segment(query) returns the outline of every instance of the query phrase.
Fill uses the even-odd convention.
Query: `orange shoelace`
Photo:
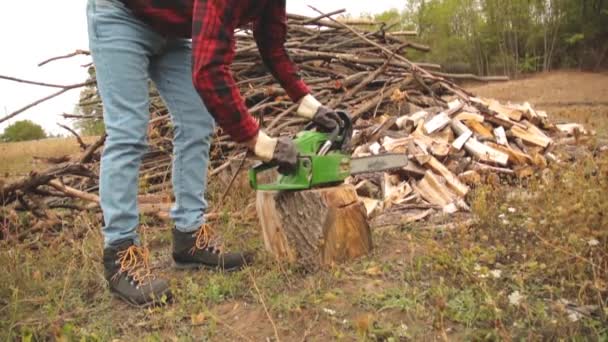
[[[192,255],[198,250],[211,249],[214,251],[219,252],[219,254],[224,254],[224,247],[223,243],[220,238],[213,230],[209,225],[205,224],[198,230],[197,234],[195,244],[190,251]]]
[[[153,278],[149,265],[149,253],[148,249],[136,245],[132,245],[127,249],[118,253],[117,255],[119,259],[120,266],[120,270],[115,276],[126,273],[131,279],[139,285]]]

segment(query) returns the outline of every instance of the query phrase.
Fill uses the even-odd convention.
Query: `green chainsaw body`
[[[324,155],[318,155],[318,151],[329,141],[332,141],[332,134],[313,131],[302,131],[295,136],[294,143],[299,153],[298,164],[295,173],[287,175],[280,175],[275,183],[263,184],[258,184],[258,174],[274,168],[276,166],[269,164],[261,164],[252,168],[249,172],[249,176],[251,187],[256,190],[276,191],[295,190],[303,190],[312,188],[318,186],[343,182],[350,174],[350,156],[339,150],[332,150]]]

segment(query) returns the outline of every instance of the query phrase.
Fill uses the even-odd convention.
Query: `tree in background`
[[[81,91],[79,103],[75,108],[74,113],[77,118],[75,119],[74,126],[79,132],[81,134],[85,136],[99,136],[105,134],[105,126],[103,122],[102,112],[103,112],[101,101],[101,99],[98,93],[96,84],[92,83]],[[95,67],[89,67],[89,80],[94,79],[95,75]]]
[[[407,52],[412,59],[442,64],[448,72],[474,72],[482,75],[495,74],[517,75],[521,73],[548,71],[558,68],[575,68],[595,70],[608,66],[608,0],[407,0],[402,11],[393,10],[374,16],[375,19],[399,25],[390,26],[392,30],[415,30],[419,32],[418,40],[432,47],[431,53]]]
[[[41,126],[29,120],[22,120],[14,123],[8,126],[0,136],[0,140],[4,142],[11,142],[26,141],[42,139],[46,138],[47,136],[45,132]]]

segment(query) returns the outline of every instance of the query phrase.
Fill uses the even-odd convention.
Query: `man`
[[[215,121],[237,142],[245,144],[260,159],[277,163],[282,171],[293,170],[298,160],[293,142],[286,138],[272,138],[260,131],[257,123],[249,113],[229,69],[235,54],[235,29],[247,24],[251,27],[264,62],[292,99],[299,103],[298,114],[311,119],[325,129],[333,129],[337,123],[335,114],[312,97],[308,88],[300,78],[284,47],[286,36],[286,19],[285,0],[89,0],[87,10],[90,46],[96,69],[98,88],[104,104],[104,119],[108,136],[102,158],[100,180],[100,194],[104,220],[104,269],[111,291],[129,303],[140,306],[147,306],[172,297],[167,281],[155,277],[148,268],[148,251],[140,245],[136,230],[139,224],[137,206],[138,174],[141,158],[146,148],[146,133],[149,116],[148,79],[152,79],[169,109],[174,127],[174,154],[172,179],[175,199],[171,214],[176,226],[173,230],[173,256],[176,266],[183,268],[207,267],[230,271],[239,269],[252,258],[246,253],[227,253],[204,221],[204,213],[207,207],[204,197],[210,143]]]

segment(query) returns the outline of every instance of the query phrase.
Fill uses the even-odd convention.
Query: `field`
[[[76,138],[54,138],[28,142],[0,143],[0,176],[3,178],[14,178],[25,175],[36,168],[41,166],[42,162],[38,158],[56,158],[76,153],[80,150]],[[84,143],[90,143],[94,141],[95,137],[83,137]]]
[[[249,204],[253,194],[247,187],[235,188],[221,210],[226,213],[215,228],[222,231],[231,249],[256,250],[257,263],[240,273],[182,272],[171,268],[170,225],[159,226],[144,218],[141,232],[152,253],[153,270],[171,279],[176,303],[160,308],[142,310],[132,308],[111,297],[102,275],[100,217],[84,213],[74,218],[60,231],[41,242],[35,235],[22,241],[10,238],[0,241],[0,263],[4,270],[0,283],[0,339],[114,340],[313,341],[526,340],[608,340],[608,154],[597,147],[607,144],[608,125],[608,75],[560,72],[499,84],[469,86],[473,92],[502,100],[529,101],[548,111],[552,119],[581,122],[598,133],[585,147],[576,147],[570,164],[552,166],[543,174],[516,185],[497,183],[480,186],[469,199],[474,211],[471,217],[437,217],[429,222],[374,230],[375,253],[354,263],[311,274],[279,264],[263,250],[254,212]],[[77,151],[77,144],[60,142],[0,145],[2,173],[21,174],[31,170],[31,156],[54,157]],[[210,201],[214,204],[225,185],[216,178],[210,180]],[[28,231],[27,218],[2,223],[2,228],[19,221],[18,231]],[[242,212],[237,220],[229,214],[234,212]]]

